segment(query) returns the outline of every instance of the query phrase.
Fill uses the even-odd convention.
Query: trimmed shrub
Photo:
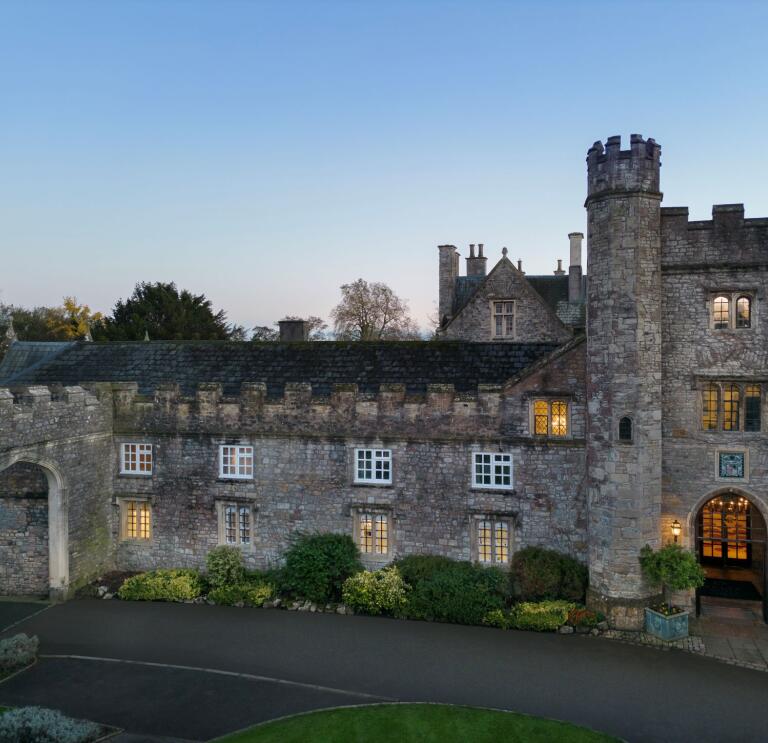
[[[0,640],[0,673],[7,673],[30,664],[36,659],[39,645],[39,639],[35,636],[30,637],[23,633],[21,633],[9,638]]]
[[[646,579],[653,585],[660,586],[662,593],[666,596],[667,590],[677,591],[698,588],[704,584],[705,574],[703,569],[692,552],[683,549],[681,545],[674,543],[669,543],[656,552],[648,545],[642,548],[640,555],[641,570]]]
[[[501,629],[509,629],[512,625],[511,617],[509,613],[501,609],[495,609],[487,614],[483,619],[483,624],[489,626]]]
[[[238,604],[242,604],[246,606],[260,606],[274,595],[274,589],[270,584],[246,582],[240,584],[223,586],[212,589],[208,594],[208,599],[217,604],[230,606]]]
[[[22,707],[5,712],[0,718],[0,743],[86,743],[99,737],[102,728],[93,722],[71,719],[57,711],[39,707]]]
[[[397,567],[391,566],[375,571],[364,571],[349,577],[344,583],[342,591],[342,599],[345,604],[357,612],[373,615],[385,614],[390,615],[397,615],[403,610],[407,603],[407,594],[409,587],[403,580]]]
[[[567,619],[567,624],[574,627],[582,627],[593,628],[597,626],[600,622],[604,620],[604,616],[602,613],[593,611],[585,608],[577,606],[569,611]]]
[[[525,601],[555,600],[562,599],[577,602],[584,600],[588,578],[588,573],[586,567],[571,557],[555,551],[537,547],[528,547],[514,554],[511,565],[511,576],[513,587],[513,595]]]
[[[467,624],[481,624],[486,616],[495,609],[503,609],[506,598],[507,575],[497,568],[479,566],[468,562],[456,561],[443,557],[414,555],[395,562],[405,582],[411,586],[407,603],[401,614],[407,618]]]
[[[561,601],[523,602],[515,606],[511,615],[510,627],[522,630],[545,631],[555,631],[567,621],[569,613],[575,606],[572,602]]]
[[[285,564],[282,574],[284,588],[296,596],[318,603],[324,603],[340,600],[344,580],[362,570],[358,549],[350,536],[331,533],[300,535],[287,552],[285,558]]]
[[[245,570],[242,552],[240,548],[231,546],[219,546],[210,551],[206,558],[207,579],[211,587],[216,588],[241,584],[245,578]]]
[[[192,600],[201,596],[205,589],[205,584],[198,571],[191,569],[173,569],[169,570],[157,570],[144,573],[131,577],[124,581],[118,592],[119,597],[124,600],[169,601],[183,601]]]

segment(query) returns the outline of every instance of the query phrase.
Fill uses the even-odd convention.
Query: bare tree
[[[409,315],[407,302],[401,299],[385,283],[373,282],[369,283],[361,278],[352,283],[341,286],[342,298],[340,302],[331,312],[336,338],[340,340],[358,340],[369,341],[374,340],[419,339],[418,327]]]

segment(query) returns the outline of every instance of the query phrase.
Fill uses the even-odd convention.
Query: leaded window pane
[[[507,564],[509,556],[509,540],[508,527],[506,522],[496,522],[494,536],[495,544],[495,561],[499,563]]]
[[[388,554],[388,517],[385,515],[377,515],[375,518],[375,528],[376,532],[375,545],[375,550],[377,554]]]
[[[718,296],[714,298],[713,307],[713,323],[715,329],[724,329],[729,327],[730,301],[728,297],[724,296]]]
[[[534,402],[534,431],[536,435],[547,435],[549,432],[549,402],[542,400],[538,400]]]
[[[739,389],[737,385],[726,385],[723,389],[723,418],[722,425],[723,429],[728,431],[739,430]]]
[[[237,544],[236,506],[232,505],[227,505],[224,510],[225,518],[225,540],[227,544]]]
[[[478,558],[480,562],[487,563],[492,562],[492,523],[489,521],[478,521]]]
[[[567,436],[567,403],[563,401],[553,401],[551,404],[551,416],[552,422],[551,427],[553,436]]]
[[[751,301],[749,297],[743,296],[738,298],[736,305],[736,328],[749,328],[751,324]]]
[[[240,507],[239,512],[239,531],[240,543],[244,545],[250,544],[251,538],[251,512],[249,507]]]
[[[361,514],[359,518],[359,548],[362,553],[369,554],[373,552],[373,520],[371,514]]]
[[[760,385],[748,385],[745,391],[745,431],[761,431],[761,389]]]
[[[702,428],[705,430],[713,430],[717,428],[718,394],[718,390],[717,386],[713,384],[709,384],[702,390]]]

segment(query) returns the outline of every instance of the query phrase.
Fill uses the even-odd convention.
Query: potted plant
[[[696,588],[703,585],[705,576],[703,570],[692,553],[683,549],[679,544],[673,543],[665,546],[656,552],[647,545],[641,550],[640,561],[642,572],[650,584],[660,586],[664,603],[645,608],[645,631],[664,640],[676,640],[688,636],[688,623],[689,611],[672,605],[667,599],[667,590],[677,591]]]

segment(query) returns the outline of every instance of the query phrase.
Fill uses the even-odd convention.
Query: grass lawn
[[[223,743],[317,743],[331,741],[335,743],[403,743],[412,741],[422,743],[497,743],[501,741],[508,743],[615,743],[618,739],[569,724],[513,713],[454,706],[418,704],[399,704],[395,705],[375,705],[315,712],[265,724],[219,739]]]

